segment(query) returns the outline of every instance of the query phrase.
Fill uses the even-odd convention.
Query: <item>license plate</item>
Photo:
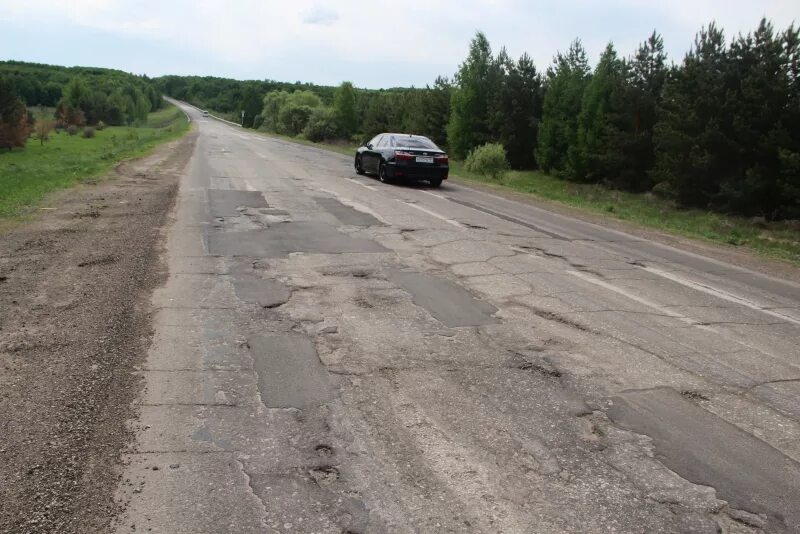
[[[416,158],[416,162],[419,163],[426,163],[431,164],[435,161],[433,157],[423,156],[419,156],[417,157]]]

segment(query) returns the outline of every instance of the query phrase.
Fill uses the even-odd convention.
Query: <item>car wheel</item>
[[[361,175],[365,174],[365,172],[362,165],[362,160],[360,156],[355,157],[355,169],[357,174]]]
[[[441,178],[438,178],[434,179],[430,179],[429,181],[430,185],[432,188],[436,188],[440,187],[442,183],[442,179]]]
[[[379,167],[379,180],[383,183],[389,184],[391,181],[388,177],[387,172],[387,168],[385,164],[381,163]]]

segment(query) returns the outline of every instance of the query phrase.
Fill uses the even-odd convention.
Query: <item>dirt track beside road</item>
[[[106,531],[119,506],[112,499],[120,476],[119,461],[133,433],[125,424],[133,412],[133,402],[143,386],[136,369],[145,357],[150,340],[149,294],[166,276],[160,258],[164,228],[176,197],[179,176],[192,154],[197,133],[192,133],[161,148],[147,158],[118,165],[110,179],[64,191],[50,198],[45,214],[0,236],[0,482],[0,532],[37,532],[82,533]]]

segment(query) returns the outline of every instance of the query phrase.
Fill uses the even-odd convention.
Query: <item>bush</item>
[[[306,126],[314,108],[303,105],[296,105],[291,103],[280,110],[278,118],[279,122],[279,133],[295,136],[301,133]]]
[[[95,128],[91,127],[86,127],[83,131],[83,137],[89,139],[94,138],[95,136]]]
[[[67,126],[66,131],[70,136],[75,136],[78,132],[78,127],[75,125],[71,125]]]
[[[317,142],[335,138],[337,135],[337,122],[335,113],[332,109],[320,107],[313,110],[303,131],[304,136],[311,141]]]
[[[101,120],[100,122],[99,120],[95,127],[97,131],[101,131],[105,129],[106,126],[104,122]]]
[[[470,152],[465,162],[465,170],[490,177],[495,180],[501,179],[509,167],[504,147],[498,143],[490,143],[478,147]]]

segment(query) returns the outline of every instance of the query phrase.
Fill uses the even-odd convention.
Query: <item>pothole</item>
[[[519,365],[517,369],[523,370],[532,371],[546,376],[558,378],[562,376],[561,372],[555,369],[549,368],[542,365],[530,362],[526,362]]]
[[[512,366],[517,369],[536,373],[547,377],[560,378],[563,374],[551,364],[547,359],[540,356],[531,356],[517,351],[509,350],[513,358]]]
[[[354,299],[354,303],[359,307],[369,309],[374,308],[374,305],[368,301],[365,297],[357,297]]]
[[[339,471],[336,467],[329,465],[323,465],[309,470],[309,473],[316,483],[320,485],[327,485],[337,481],[340,476]]]
[[[329,446],[324,444],[320,444],[315,447],[315,452],[321,457],[327,458],[333,456],[333,449]]]
[[[701,392],[696,390],[682,390],[680,393],[683,397],[691,400],[700,401],[698,400],[707,401],[711,398]]]

